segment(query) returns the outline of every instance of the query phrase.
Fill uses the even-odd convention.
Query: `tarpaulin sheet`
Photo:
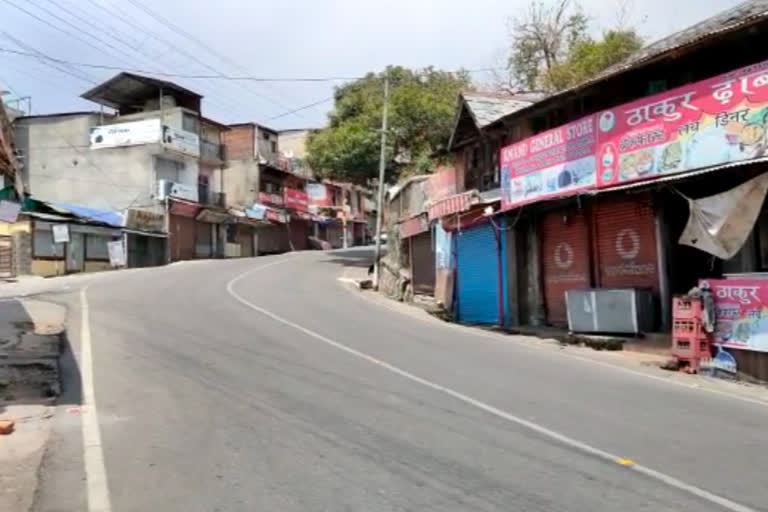
[[[768,187],[768,172],[725,192],[696,200],[688,199],[690,212],[688,222],[678,242],[694,247],[723,259],[730,259],[740,250],[752,230],[763,204]]]

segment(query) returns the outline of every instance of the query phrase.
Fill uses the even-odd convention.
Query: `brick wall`
[[[223,141],[226,146],[226,154],[228,159],[233,160],[250,158],[254,157],[256,152],[254,147],[255,137],[255,130],[253,125],[242,125],[240,126],[232,126],[230,130],[223,133]]]

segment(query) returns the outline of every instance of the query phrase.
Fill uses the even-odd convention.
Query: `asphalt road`
[[[154,269],[121,272],[90,280],[84,298],[69,289],[56,297],[70,306],[70,341],[75,357],[65,353],[67,384],[45,461],[36,512],[110,510],[96,505],[107,496],[113,511],[513,511],[677,511],[768,510],[768,407],[680,386],[500,337],[488,336],[391,310],[336,281],[347,265],[365,264],[370,250],[328,253],[317,252],[239,260],[191,262]],[[96,407],[77,407],[92,385]],[[83,425],[98,424],[99,440]],[[84,339],[91,350],[83,361]],[[81,321],[85,303],[87,327]]]

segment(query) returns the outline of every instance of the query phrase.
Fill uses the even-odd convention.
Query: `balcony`
[[[204,140],[201,139],[200,148],[201,159],[222,164],[225,160],[225,147],[224,145]]]
[[[222,207],[226,207],[226,194],[224,193],[210,191],[208,185],[198,185],[198,202],[204,205]]]

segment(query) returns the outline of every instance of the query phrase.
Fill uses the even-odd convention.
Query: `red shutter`
[[[654,210],[650,195],[644,195],[598,200],[595,210],[595,228],[597,252],[597,271],[598,285],[603,288],[651,288],[657,293],[659,286]]]
[[[587,217],[583,213],[572,210],[561,210],[549,213],[540,221],[541,247],[541,257],[544,286],[544,294],[547,310],[547,320],[550,325],[567,326],[567,314],[565,300],[565,291],[572,289],[590,288],[590,255]]]

